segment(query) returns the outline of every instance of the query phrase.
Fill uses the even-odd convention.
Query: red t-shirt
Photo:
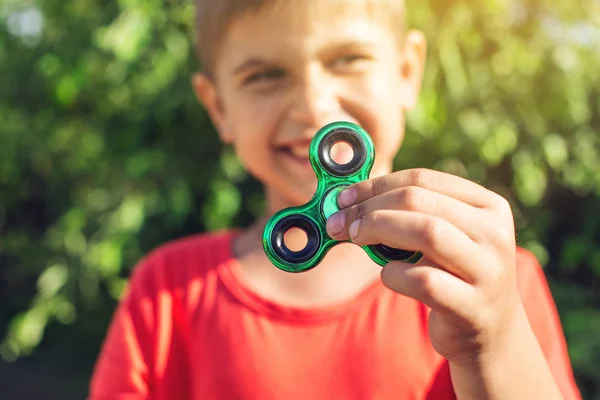
[[[428,334],[428,310],[423,304],[388,289],[378,280],[355,298],[342,304],[318,309],[303,309],[281,306],[248,289],[238,277],[239,264],[231,253],[232,232],[221,232],[185,238],[168,244],[153,252],[135,269],[127,294],[118,307],[96,365],[90,388],[90,400],[182,399],[454,399],[448,364],[431,346]],[[534,255],[520,248],[517,253],[519,287],[529,318],[554,375],[566,399],[580,399],[573,376],[559,319],[542,271]]]

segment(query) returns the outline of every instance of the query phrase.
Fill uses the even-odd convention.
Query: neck
[[[379,278],[381,271],[381,267],[374,263],[360,247],[350,243],[339,244],[330,249],[320,264],[313,269],[304,273],[294,274],[282,271],[273,266],[264,253],[262,246],[262,235],[268,216],[264,216],[242,234],[238,238],[234,246],[234,251],[242,266],[241,277],[253,289],[284,304],[299,306],[320,306],[339,303],[355,296]]]
[[[340,302],[356,295],[362,290],[373,283],[376,279],[380,279],[381,267],[371,260],[362,248],[350,243],[342,243],[331,248],[319,265],[310,271],[298,274],[287,273],[274,267],[264,253],[262,246],[262,234],[267,221],[274,213],[282,209],[300,205],[310,200],[310,198],[302,200],[300,195],[295,201],[282,196],[267,188],[265,213],[234,242],[234,251],[242,266],[241,273],[244,280],[257,291],[287,304],[306,306],[314,306]],[[380,165],[376,163],[370,177],[383,176],[391,171],[391,165]],[[307,239],[300,234],[286,239],[289,247],[296,247]]]

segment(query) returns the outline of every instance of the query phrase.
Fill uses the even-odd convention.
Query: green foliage
[[[419,107],[409,115],[407,139],[397,161],[398,168],[420,165],[451,172],[480,182],[505,196],[512,204],[516,219],[519,243],[534,252],[546,269],[564,326],[572,361],[578,381],[587,398],[600,397],[600,296],[598,290],[600,275],[600,77],[600,2],[566,2],[554,0],[545,2],[496,0],[484,3],[460,1],[448,2],[431,0],[409,3],[413,24],[425,31],[430,43],[429,64]]]
[[[7,360],[84,348],[77,364],[89,371],[117,299],[123,291],[130,270],[143,254],[166,240],[201,231],[247,224],[261,209],[260,186],[245,174],[229,148],[223,148],[191,91],[190,78],[196,67],[192,35],[193,10],[191,1],[123,0],[117,2],[5,0],[0,6],[0,314],[0,356]],[[577,378],[586,398],[600,397],[600,298],[597,287],[600,276],[600,70],[600,11],[598,2],[492,0],[484,2],[426,0],[408,4],[412,25],[424,29],[430,45],[423,92],[418,107],[409,114],[406,141],[397,159],[397,167],[431,167],[474,179],[508,198],[514,207],[519,243],[534,252],[545,267],[562,317]]]

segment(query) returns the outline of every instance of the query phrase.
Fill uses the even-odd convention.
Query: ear
[[[225,114],[215,83],[206,73],[195,73],[192,79],[192,86],[196,96],[199,101],[204,107],[208,113],[214,125],[217,130],[222,141],[227,144],[231,143],[233,139],[230,131],[227,125]]]
[[[401,72],[403,84],[402,97],[401,101],[403,110],[410,110],[416,105],[421,88],[427,52],[427,42],[423,33],[415,30],[410,30],[406,36],[403,48],[401,64]]]

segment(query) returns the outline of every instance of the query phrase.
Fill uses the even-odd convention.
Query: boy
[[[193,86],[224,142],[232,144],[243,165],[264,184],[266,204],[265,216],[247,230],[219,232],[182,239],[155,250],[136,267],[128,292],[117,310],[92,378],[90,399],[210,399],[214,398],[301,399],[541,399],[578,398],[560,324],[542,272],[533,255],[516,247],[512,214],[505,199],[469,181],[434,171],[416,170],[392,172],[392,161],[403,140],[404,114],[417,100],[425,57],[425,39],[416,31],[405,32],[400,22],[404,11],[399,0],[198,0],[199,50],[205,70],[193,78]],[[340,120],[355,122],[371,134],[377,155],[370,180],[354,185],[337,198],[342,210],[327,220],[329,235],[361,245],[375,243],[421,251],[426,255],[416,266],[393,262],[381,269],[358,246],[348,243],[334,247],[319,266],[304,274],[286,274],[269,263],[261,247],[262,230],[268,217],[281,208],[306,203],[314,193],[316,180],[308,160],[308,147],[313,134],[326,123]],[[303,239],[297,234],[286,239],[287,247],[296,247]],[[342,148],[335,157],[348,158]]]

